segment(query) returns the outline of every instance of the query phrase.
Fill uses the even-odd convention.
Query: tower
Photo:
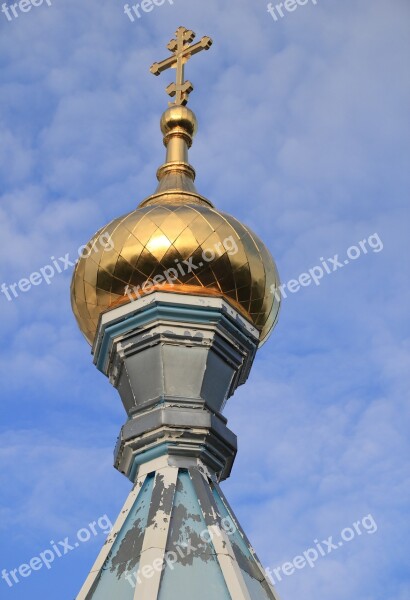
[[[279,299],[270,291],[279,285],[275,264],[261,239],[232,216],[219,212],[195,187],[195,171],[189,163],[188,152],[198,127],[195,115],[186,105],[194,86],[184,77],[184,66],[191,56],[211,47],[212,39],[205,37],[193,45],[195,34],[181,26],[168,46],[172,56],[150,68],[157,75],[169,68],[176,68],[176,82],[168,86],[167,92],[174,100],[162,116],[161,123],[167,160],[157,171],[158,189],[134,210],[98,231],[90,242],[93,252],[79,261],[74,272],[71,290],[73,312],[84,335],[91,345],[95,365],[118,391],[128,416],[115,448],[115,467],[134,484],[127,501],[76,600],[276,600],[276,596],[257,557],[222,492],[219,483],[229,477],[236,454],[236,436],[228,428],[222,412],[227,399],[247,380],[258,347],[272,331],[278,317]],[[108,249],[97,241],[109,238],[111,243]]]

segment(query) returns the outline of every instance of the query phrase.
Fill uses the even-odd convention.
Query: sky
[[[167,57],[166,45],[180,24],[213,38],[213,47],[189,63],[188,75],[196,87],[189,104],[199,119],[199,132],[189,156],[197,171],[197,188],[221,210],[234,215],[258,233],[274,256],[283,284],[321,265],[323,278],[285,295],[277,328],[257,356],[251,376],[226,406],[229,427],[239,436],[239,452],[231,477],[222,487],[265,566],[273,570],[331,536],[338,547],[308,566],[274,581],[281,600],[406,600],[410,599],[409,546],[410,455],[409,362],[409,114],[410,98],[409,51],[410,7],[406,0],[316,0],[272,18],[264,1],[170,0],[131,22],[120,0],[52,0],[15,17],[0,11],[0,283],[9,286],[67,255],[76,258],[77,249],[110,220],[130,211],[156,188],[155,172],[165,156],[158,122],[168,100],[163,88],[171,81],[169,72],[155,79],[148,66]],[[114,444],[126,416],[117,393],[93,366],[90,348],[80,333],[71,311],[69,293],[71,267],[11,299],[0,292],[1,337],[0,470],[0,570],[13,571],[56,543],[63,555],[10,586],[0,578],[0,599],[75,598],[104,541],[103,523],[115,520],[132,485],[112,467]],[[91,522],[100,522],[95,536],[69,551],[57,542],[72,539]],[[351,526],[361,522],[361,536]],[[336,543],[351,534],[350,542]]]

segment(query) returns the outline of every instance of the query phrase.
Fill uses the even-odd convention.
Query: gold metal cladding
[[[164,195],[173,192],[187,192],[196,198],[183,198],[182,202],[188,202],[203,203],[213,206],[210,202],[199,195],[194,184],[195,178],[195,169],[189,164],[188,151],[191,146],[197,130],[197,121],[193,112],[187,107],[173,105],[163,113],[161,120],[161,128],[164,138],[164,144],[167,148],[166,161],[157,171],[158,186],[154,196],[144,201],[141,206],[152,202],[163,203],[167,200]],[[179,197],[174,195],[173,201],[181,204],[181,193]]]
[[[261,332],[261,342],[266,338],[276,321],[279,310],[279,301],[271,291],[271,286],[279,286],[279,280],[275,265],[270,254],[260,239],[246,227],[232,217],[203,204],[164,204],[148,205],[137,209],[125,216],[115,220],[98,232],[88,246],[94,248],[90,256],[81,258],[76,266],[71,287],[72,307],[80,328],[91,345],[96,332],[99,314],[131,299],[157,290],[216,295],[222,296],[254,324]],[[155,277],[164,275],[170,269],[175,269],[177,273],[175,281],[154,281]],[[108,249],[103,248],[98,241],[109,237],[113,243]],[[211,258],[213,252],[215,257],[208,262],[204,257]],[[130,297],[126,293],[126,285],[130,290]]]
[[[210,200],[202,196],[195,189],[190,189],[186,183],[190,180],[186,177],[184,177],[179,179],[178,183],[175,181],[175,187],[170,188],[163,191],[159,188],[156,193],[145,199],[140,203],[139,208],[145,207],[149,205],[159,204],[162,205],[172,205],[193,204],[206,205],[213,208],[214,207]],[[176,187],[182,185],[185,187]]]
[[[178,167],[186,169],[186,175],[194,181],[195,177],[195,171],[190,164],[189,166],[188,151],[191,146],[198,127],[196,118],[193,112],[188,108],[181,106],[173,106],[166,111],[162,116],[160,126],[164,137],[163,142],[167,149],[166,158],[166,163],[163,168]],[[160,169],[157,176],[160,181],[163,176]]]
[[[173,54],[172,56],[159,63],[154,63],[149,70],[155,75],[159,75],[164,71],[170,68],[176,69],[176,82],[169,85],[166,90],[171,97],[175,99],[174,103],[170,103],[170,105],[183,106],[187,104],[189,96],[194,88],[191,82],[185,80],[184,68],[188,60],[194,55],[204,50],[208,50],[212,45],[212,39],[206,36],[201,39],[198,43],[191,45],[191,43],[195,38],[195,33],[181,26],[176,31],[176,39],[172,39],[169,43],[167,47]]]
[[[189,176],[194,181],[196,175],[195,170],[192,166],[182,162],[175,162],[171,164],[169,163],[163,165],[158,169],[157,173],[157,177],[160,182],[167,174],[176,173],[180,172],[181,173]]]
[[[265,340],[277,321],[280,301],[272,292],[280,286],[277,270],[269,251],[257,236],[233,217],[217,211],[209,200],[200,195],[195,188],[195,171],[189,163],[188,152],[197,130],[197,121],[193,112],[185,106],[191,85],[184,81],[184,65],[190,57],[213,44],[210,38],[203,38],[198,44],[190,45],[194,38],[193,32],[180,27],[168,47],[174,55],[150,68],[156,75],[169,68],[177,68],[177,84],[170,90],[177,100],[162,114],[161,127],[167,152],[165,164],[157,171],[158,186],[154,194],[142,201],[138,208],[130,213],[113,221],[97,233],[88,246],[93,249],[88,257],[82,257],[76,265],[71,286],[72,307],[80,328],[91,345],[94,339],[100,314],[117,306],[157,290],[190,294],[222,296],[255,325],[261,332],[261,343]],[[104,248],[98,241],[109,236],[111,241],[110,248]],[[170,282],[164,277],[171,269],[177,273],[175,279]]]
[[[192,143],[192,138],[197,134],[198,124],[195,115],[190,109],[182,106],[172,106],[163,113],[160,123],[161,130],[164,136],[178,128],[187,136],[188,140]]]

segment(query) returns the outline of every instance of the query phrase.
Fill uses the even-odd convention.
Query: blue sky
[[[149,73],[150,64],[167,56],[166,44],[179,24],[214,38],[213,48],[190,63],[188,74],[196,88],[190,103],[201,125],[190,158],[198,173],[197,188],[221,209],[235,215],[260,235],[275,257],[283,283],[338,253],[345,258],[347,249],[377,232],[384,250],[366,254],[284,300],[279,325],[259,353],[250,380],[227,404],[229,425],[239,436],[239,453],[231,478],[222,486],[266,567],[277,567],[312,546],[314,539],[326,539],[371,513],[378,525],[377,533],[359,536],[316,564],[285,578],[276,586],[283,600],[346,600],[407,600],[410,596],[409,553],[409,333],[408,329],[409,283],[408,222],[410,77],[408,69],[410,8],[406,1],[322,0],[304,5],[274,22],[262,0],[228,2],[180,0],[165,4],[132,23],[124,14],[121,0],[54,0],[10,21],[0,12],[0,184],[0,284],[16,282],[59,257],[76,251],[95,231],[116,216],[128,212],[155,189],[155,172],[164,156],[158,120],[168,101],[163,89],[170,74],[156,78]],[[69,299],[70,270],[10,301],[1,293],[0,569],[13,570],[50,546],[50,541],[62,540],[105,514],[114,521],[131,486],[112,466],[112,450],[125,416],[117,393],[93,366],[89,349],[72,316]],[[51,598],[72,599],[78,591],[104,540],[103,534],[10,588],[0,579],[0,599]]]

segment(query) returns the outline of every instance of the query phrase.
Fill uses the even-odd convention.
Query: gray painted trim
[[[128,440],[120,440],[117,446],[115,456],[115,467],[132,480],[135,476],[134,465],[141,464],[152,459],[152,452],[157,449],[169,455],[174,455],[201,458],[217,475],[219,479],[226,479],[229,475],[237,452],[236,437],[228,434],[228,440],[211,428],[169,426],[163,425],[154,430],[143,433]]]

